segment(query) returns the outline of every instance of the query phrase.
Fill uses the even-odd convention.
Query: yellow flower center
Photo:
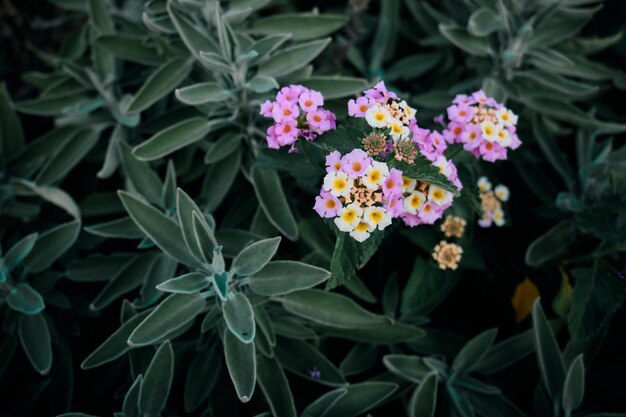
[[[486,135],[492,135],[494,133],[493,129],[490,125],[486,125],[483,130]]]
[[[374,115],[374,119],[377,121],[381,122],[385,120],[386,118],[385,114],[382,112],[375,112]]]
[[[366,112],[368,110],[368,106],[365,104],[361,104],[359,107],[360,112]]]
[[[421,204],[421,197],[418,195],[412,195],[409,200],[409,205],[410,203],[411,207],[416,208]]]
[[[329,209],[331,209],[335,208],[336,204],[334,200],[330,200],[330,199],[326,201],[326,207]]]
[[[435,190],[432,195],[432,197],[436,200],[442,200],[444,197],[444,193],[440,190]]]
[[[342,178],[335,178],[333,182],[333,189],[337,190],[338,191],[342,191],[346,189],[347,185],[348,185],[346,180]]]
[[[369,173],[368,177],[370,181],[376,183],[381,179],[382,175],[380,171],[378,170],[373,170]]]
[[[402,129],[401,126],[396,124],[397,125],[393,125],[392,128],[393,133],[398,134],[402,133]]]
[[[371,221],[377,224],[383,219],[383,214],[379,211],[372,211],[369,216]]]
[[[367,223],[361,222],[355,227],[355,230],[358,232],[366,232],[368,228],[368,227]]]
[[[407,187],[410,186],[411,182],[411,179],[407,177],[403,176],[402,179],[403,183],[403,187]]]
[[[356,219],[357,215],[356,210],[352,209],[349,209],[345,211],[344,212],[341,216],[342,220],[347,223],[351,223]]]
[[[353,162],[352,165],[352,170],[357,172],[362,170],[362,164],[359,162]]]

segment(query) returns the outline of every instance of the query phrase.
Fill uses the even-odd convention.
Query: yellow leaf
[[[519,323],[525,319],[531,312],[534,300],[538,298],[540,294],[536,285],[526,277],[516,288],[512,300],[512,306],[516,313],[516,322]]]
[[[565,271],[561,269],[562,280],[562,284],[560,290],[555,297],[552,305],[553,309],[560,318],[565,318],[569,310],[571,302],[571,298],[573,289],[569,280],[569,277]]]

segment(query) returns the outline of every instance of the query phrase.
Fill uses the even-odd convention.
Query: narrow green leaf
[[[281,50],[275,53],[266,61],[259,66],[259,74],[276,77],[288,74],[304,67],[316,58],[326,47],[330,42],[330,38],[323,39],[295,45]]]
[[[307,289],[315,286],[325,281],[331,276],[327,270],[295,261],[274,261],[268,263],[259,271],[250,276],[249,286],[251,290],[258,294],[269,296],[287,294],[295,291]]]
[[[24,135],[21,123],[13,108],[12,103],[7,91],[5,83],[0,83],[0,135],[1,147],[3,154],[3,158],[10,160],[16,157],[24,147]]]
[[[569,414],[580,406],[583,400],[584,395],[585,377],[585,370],[583,360],[583,354],[577,356],[570,366],[565,379],[562,402],[563,408],[566,413]]]
[[[241,150],[235,150],[235,152],[215,163],[210,165],[205,175],[203,184],[201,194],[206,200],[206,209],[211,212],[215,210],[221,203],[234,183],[236,177],[241,165],[241,160],[242,154]]]
[[[207,134],[224,126],[225,124],[224,120],[220,119],[208,121],[202,117],[194,117],[179,122],[157,133],[147,140],[133,149],[133,154],[140,160],[148,161],[161,158],[171,153],[194,143],[204,138]]]
[[[300,14],[291,14],[275,15],[258,19],[253,23],[252,30],[254,33],[266,35],[287,34],[291,34],[293,41],[303,41],[315,39],[329,35],[341,28],[347,23],[347,18],[341,15],[321,14],[323,15],[302,13]]]
[[[281,239],[279,236],[274,238],[266,239],[252,243],[241,251],[234,259],[231,266],[231,271],[238,274],[238,275],[245,276],[253,275],[262,269],[274,256],[279,246]]]
[[[494,341],[497,334],[497,329],[493,328],[483,332],[466,343],[455,358],[452,364],[452,370],[456,373],[467,373],[471,372],[484,356],[487,355],[490,348]]]
[[[530,266],[538,266],[547,262],[555,259],[564,253],[567,248],[574,240],[577,234],[576,225],[572,222],[568,220],[563,220],[547,232],[532,242],[529,246],[526,252],[525,259],[526,264]]]
[[[120,190],[118,194],[124,206],[133,220],[146,235],[162,250],[174,259],[186,265],[193,265],[197,264],[197,260],[188,252],[180,229],[176,223],[154,208],[145,202],[129,193]]]
[[[243,293],[239,292],[230,292],[222,307],[224,318],[229,330],[243,343],[251,343],[255,337],[255,328],[254,314],[251,303]]]
[[[176,205],[177,209],[176,209],[178,220],[180,226],[184,241],[189,251],[199,260],[203,259],[202,253],[198,244],[193,223],[193,214],[194,212],[198,214],[200,220],[203,219],[202,211],[185,191],[180,188],[177,189]]]
[[[391,354],[384,356],[383,361],[384,365],[393,373],[417,384],[421,384],[431,371],[431,369],[423,363],[422,358],[416,356],[397,354]]]
[[[409,417],[433,417],[435,414],[437,395],[438,377],[436,372],[431,372],[414,390],[408,405],[409,413]]]
[[[460,49],[471,55],[482,56],[490,55],[492,52],[487,39],[483,37],[476,37],[470,34],[464,29],[449,25],[439,24],[439,30],[443,36]]]
[[[258,382],[265,397],[269,404],[273,416],[278,417],[296,417],[296,411],[289,384],[280,364],[276,359],[269,359],[262,355],[258,355],[256,365]]]
[[[340,386],[345,385],[346,381],[342,374],[330,360],[323,354],[309,343],[299,340],[284,338],[279,338],[276,344],[275,353],[281,364],[287,370],[312,381],[331,386]],[[320,372],[319,378],[312,378],[309,372],[315,368]]]
[[[197,352],[188,370],[185,382],[184,397],[184,401],[185,411],[189,413],[197,409],[204,400],[209,396],[219,377],[222,364],[221,351],[215,347]]]
[[[470,34],[481,37],[487,36],[501,28],[501,22],[498,16],[490,9],[483,7],[482,8],[475,10],[470,17],[467,24],[467,29]]]
[[[126,111],[129,113],[138,113],[146,109],[156,102],[170,93],[186,78],[191,69],[191,64],[187,59],[174,59],[164,64],[154,71],[151,75],[140,88],[128,105]]]
[[[130,181],[134,188],[144,196],[151,204],[160,204],[161,198],[161,192],[163,185],[162,181],[150,167],[148,163],[137,159],[132,153],[128,144],[124,142],[119,142],[118,149],[120,158],[126,176]]]
[[[52,355],[51,340],[49,329],[43,314],[34,315],[24,315],[19,318],[19,335],[21,343],[28,358],[36,371],[43,375],[47,375],[51,369],[53,359]]]
[[[227,134],[215,142],[211,143],[204,160],[206,164],[212,164],[225,158],[240,148],[243,137],[241,134]]]
[[[107,9],[108,7],[105,0],[88,0],[87,4],[90,17],[93,25],[99,33],[107,34],[113,32],[113,22],[109,13]]]
[[[251,174],[251,178],[259,204],[260,204],[271,223],[282,233],[289,239],[294,241],[298,239],[298,227],[293,214],[289,206],[278,175],[275,171],[262,169],[256,164],[252,169]]]
[[[362,308],[349,298],[339,294],[315,289],[309,289],[291,293],[286,295],[280,300],[286,310],[296,315],[310,320],[315,322],[337,328],[369,328],[383,325],[390,322],[388,318],[374,314]]]
[[[181,102],[188,105],[199,105],[209,103],[223,102],[233,94],[229,91],[224,89],[218,84],[214,82],[204,82],[191,85],[175,90],[175,97]]]
[[[213,39],[209,37],[199,28],[192,23],[175,9],[175,3],[171,1],[167,1],[167,11],[172,23],[179,34],[182,41],[196,59],[200,59],[199,51],[206,51],[215,53],[219,51]]]
[[[347,389],[341,388],[328,392],[318,398],[306,407],[300,416],[301,417],[321,417],[325,415],[326,411],[332,407],[337,401],[347,394]]]
[[[123,217],[123,218],[90,226],[84,228],[86,232],[98,236],[109,238],[138,239],[142,239],[146,236],[140,228],[135,224],[133,220],[128,217]]]
[[[366,382],[351,384],[346,387],[347,393],[341,397],[324,413],[324,417],[354,417],[374,408],[385,400],[390,396],[398,389],[398,385],[388,382],[370,381]]]
[[[38,233],[33,233],[26,236],[17,242],[9,249],[4,257],[4,266],[9,273],[15,268],[20,265],[25,258],[30,253],[34,246],[38,237]]]
[[[6,301],[10,308],[27,315],[35,315],[41,312],[45,307],[44,301],[41,295],[27,283],[19,283],[10,289],[8,294],[6,297]]]
[[[535,337],[535,346],[537,358],[541,372],[543,381],[551,399],[556,401],[561,397],[563,386],[565,379],[565,369],[562,356],[554,334],[546,318],[538,298],[534,303],[532,316],[533,320],[533,326]]]
[[[73,245],[77,238],[80,231],[81,225],[80,221],[76,220],[55,227],[39,235],[35,244],[31,251],[24,260],[24,267],[29,271],[33,273],[40,272],[46,269]]]
[[[159,417],[162,411],[165,407],[172,383],[174,371],[174,353],[169,339],[161,345],[155,354],[146,372],[140,387],[139,398],[139,409],[144,417]]]
[[[191,321],[204,309],[205,300],[199,293],[193,294],[172,294],[164,300],[137,326],[128,338],[128,344],[131,346],[141,346],[153,344],[171,332],[181,328]]]
[[[209,279],[204,273],[192,272],[168,280],[158,285],[157,288],[162,291],[166,292],[191,294],[202,290],[207,287],[210,283]]]
[[[95,43],[110,53],[118,59],[145,65],[158,65],[162,60],[154,49],[148,45],[146,38],[125,34],[110,35],[100,36],[95,39]]]
[[[227,369],[236,391],[239,398],[243,403],[247,402],[251,399],[254,392],[256,381],[256,365],[255,348],[254,343],[243,343],[237,337],[227,330],[224,334],[224,351]]]
[[[315,90],[320,91],[327,100],[353,96],[358,94],[369,87],[370,85],[365,79],[353,77],[337,76],[313,76],[302,82],[302,85]]]
[[[35,181],[39,184],[43,185],[52,183],[62,179],[77,165],[96,144],[100,136],[100,130],[96,129],[86,129],[73,138],[63,147],[61,151],[49,160],[39,173]]]

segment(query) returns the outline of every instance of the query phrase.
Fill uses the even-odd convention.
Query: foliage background
[[[349,85],[353,94],[379,77],[419,109],[418,119],[428,126],[456,94],[485,86],[519,113],[524,145],[505,163],[490,165],[463,160],[474,174],[484,174],[512,189],[506,229],[474,230],[464,244],[468,259],[478,260],[455,274],[435,274],[434,288],[412,293],[405,285],[423,275],[415,258],[429,264],[430,251],[440,237],[435,227],[391,233],[358,275],[377,301],[368,304],[351,290],[339,289],[369,310],[381,314],[400,314],[387,309],[394,298],[390,278],[397,279],[401,304],[441,298],[430,311],[421,311],[430,321],[407,314],[400,320],[442,337],[425,347],[399,343],[377,345],[372,367],[347,379],[353,384],[376,377],[401,384],[391,401],[371,410],[372,415],[404,414],[411,394],[407,382],[388,373],[382,356],[401,353],[438,357],[450,364],[463,343],[489,328],[498,328],[498,342],[534,327],[530,317],[518,324],[510,301],[517,285],[528,276],[538,287],[547,317],[560,321],[558,340],[568,363],[581,352],[587,369],[584,401],[579,414],[626,411],[619,395],[623,386],[626,317],[622,306],[623,286],[616,272],[625,267],[624,244],[626,240],[624,124],[626,120],[623,98],[626,39],[611,36],[623,31],[626,9],[620,1],[478,1],[356,1],[346,2],[274,1],[245,19],[244,28],[265,16],[315,10],[346,17],[346,24],[332,34],[332,41],[315,61],[315,74],[357,77],[367,80]],[[118,411],[132,381],[127,358],[94,369],[82,370],[79,364],[118,327],[123,298],[133,301],[137,291],[115,297],[111,304],[93,314],[87,308],[107,282],[74,282],[63,278],[72,262],[94,253],[139,252],[137,240],[95,237],[83,228],[118,217],[90,211],[85,201],[95,193],[129,189],[126,169],[117,169],[107,178],[98,179],[111,135],[114,110],[107,110],[106,123],[92,147],[82,154],[67,157],[76,162],[70,171],[42,177],[40,169],[50,160],[33,158],[34,170],[5,163],[3,173],[2,251],[23,237],[69,221],[64,211],[28,196],[29,207],[5,210],[20,189],[14,181],[17,177],[60,188],[82,207],[81,235],[64,256],[38,274],[37,279],[50,279],[48,271],[61,277],[54,285],[55,296],[45,296],[46,307],[63,337],[53,337],[54,362],[49,375],[38,375],[19,346],[10,349],[19,318],[4,302],[0,308],[4,323],[3,358],[1,386],[2,412],[7,415],[56,415],[70,410],[106,416]],[[67,60],[79,68],[99,68],[89,59],[93,45],[89,15],[84,1],[12,2],[5,0],[1,5],[2,43],[0,74],[20,116],[27,145],[50,130],[66,116],[59,110],[34,111],[31,100],[38,96],[37,77],[24,74],[58,74],[67,71]],[[235,186],[220,204],[212,205],[199,176],[205,173],[204,145],[220,138],[210,135],[194,146],[193,156],[174,155],[179,184],[220,223],[243,229],[260,226],[238,221],[232,211],[246,219],[254,215],[254,191],[243,175],[238,175]],[[513,27],[543,13],[550,19],[555,7],[574,17],[573,25],[552,23],[551,30],[535,48],[540,52],[508,56],[509,40],[521,33],[498,26],[486,38],[495,55],[482,56],[483,41],[466,44],[471,35],[446,35],[446,28],[466,29],[469,16],[481,8],[508,11]],[[500,388],[505,396],[529,416],[545,413],[533,398],[543,381],[534,351],[502,371],[481,379]],[[279,167],[282,182],[297,220],[313,217],[306,170],[298,171],[282,159],[264,151],[256,155],[266,166]],[[253,402],[241,405],[223,369],[211,402],[214,415],[253,415],[269,410],[258,386]],[[184,380],[192,358],[182,343],[176,351],[175,379],[164,415],[184,415]],[[298,413],[330,388],[287,372]],[[119,92],[135,93],[152,68],[118,59]],[[337,366],[356,344],[341,337],[324,337],[324,329],[314,343]],[[283,238],[279,259],[300,259],[311,252],[310,242],[316,240],[300,227],[300,239],[294,244]],[[483,412],[459,409],[440,387],[436,415],[471,415]],[[130,128],[129,141],[133,147],[177,119],[137,134],[146,126],[143,114],[140,125]],[[562,290],[562,273],[566,274],[575,290],[561,310],[552,308],[553,301]],[[146,111],[158,117],[179,104],[171,91]],[[329,247],[304,260],[327,268],[334,237],[329,233]],[[84,29],[85,50],[74,58],[66,41]],[[564,71],[547,64],[580,58],[586,46],[593,64],[579,61]],[[535,240],[565,220],[552,242],[529,249]],[[160,178],[165,178],[168,157],[154,158],[150,165]],[[127,27],[116,21],[116,31],[144,35],[141,21]],[[342,97],[329,105],[341,115],[347,97]],[[201,80],[198,67],[180,86]],[[89,110],[68,123],[85,126]],[[244,111],[254,108],[253,103],[237,102]],[[471,224],[470,210],[459,208]],[[447,294],[442,282],[454,282]],[[202,415],[206,402],[192,415]],[[265,222],[272,236],[279,233]],[[3,130],[3,145],[9,140]],[[118,11],[125,3],[115,2]]]

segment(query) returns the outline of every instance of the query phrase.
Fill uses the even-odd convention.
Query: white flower
[[[375,190],[379,189],[380,185],[383,184],[386,178],[389,174],[389,170],[386,164],[381,162],[373,161],[371,165],[367,168],[363,177],[361,177],[363,183],[368,189]]]
[[[350,230],[350,236],[359,242],[363,242],[370,237],[370,233],[375,229],[364,222],[359,222],[351,232]]]
[[[391,215],[388,211],[383,208],[379,207],[369,207],[365,209],[363,217],[364,221],[371,227],[374,228],[378,227],[379,230],[382,230],[391,224],[392,220]]]
[[[477,183],[478,186],[481,193],[485,193],[491,191],[492,187],[492,185],[488,179],[486,179],[488,178],[484,176],[480,177]]]
[[[498,208],[494,210],[492,214],[492,218],[496,226],[500,227],[504,225],[505,223],[504,217],[504,213],[502,209]]]
[[[416,111],[415,109],[410,107],[405,100],[404,100],[399,103],[399,105],[403,110],[408,119],[410,120],[415,118]]]
[[[498,129],[496,125],[490,121],[484,121],[480,123],[481,130],[483,138],[488,141],[491,142],[495,141],[497,138]]]
[[[403,200],[403,207],[407,213],[412,214],[416,214],[418,210],[420,210],[423,206],[426,201],[426,196],[421,192],[417,191],[413,191],[412,193]]]
[[[517,124],[518,120],[518,116],[510,110],[504,107],[496,111],[496,116],[499,122],[505,126],[512,126]]]
[[[449,177],[452,173],[451,168],[449,164],[447,159],[443,156],[441,155],[437,157],[437,158],[433,164],[434,165],[439,168],[441,174],[442,174],[447,177]]]
[[[510,146],[512,142],[509,131],[505,128],[502,128],[498,130],[497,137],[498,144],[503,147],[508,147]]]
[[[339,210],[338,216],[334,220],[335,224],[336,224],[340,231],[349,232],[353,230],[361,220],[361,218],[363,211],[360,207],[355,204],[351,204]]]
[[[429,189],[428,199],[433,202],[440,206],[442,206],[449,203],[453,200],[454,194],[432,184]]]
[[[509,188],[504,185],[499,185],[495,187],[494,191],[495,195],[500,201],[504,202],[508,201],[510,194]]]
[[[330,172],[325,176],[323,186],[323,190],[330,192],[330,194],[336,197],[344,196],[342,197],[348,196],[353,186],[353,179],[349,178],[347,174],[343,172]]]
[[[409,135],[410,131],[408,127],[402,124],[402,122],[396,119],[392,119],[389,123],[389,127],[391,128],[390,133],[391,136],[394,141],[398,141],[401,137],[406,137]]]
[[[383,128],[387,127],[392,118],[388,110],[378,105],[372,107],[367,111],[365,116],[366,120],[371,127],[378,128]]]
[[[402,187],[402,191],[405,192],[411,192],[415,189],[417,182],[416,180],[405,176],[403,176],[402,179],[403,180]]]

